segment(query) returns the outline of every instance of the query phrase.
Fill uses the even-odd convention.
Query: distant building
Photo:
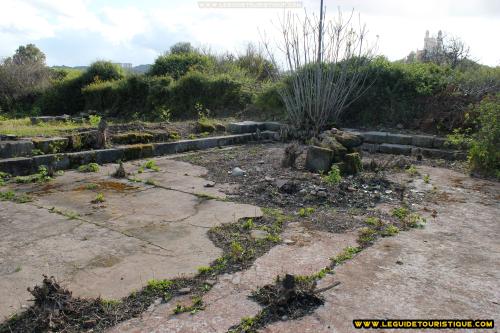
[[[133,65],[130,63],[113,63],[115,64],[126,70],[132,70]]]
[[[424,42],[424,46],[422,50],[417,50],[416,55],[416,60],[420,61],[424,60],[430,54],[436,54],[440,53],[443,49],[443,34],[441,30],[438,31],[437,37],[433,36],[431,38],[429,31],[427,30],[425,35]]]

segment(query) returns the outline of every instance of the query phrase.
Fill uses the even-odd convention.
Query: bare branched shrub
[[[361,70],[372,60],[374,48],[366,41],[367,31],[363,24],[356,27],[352,24],[352,14],[348,19],[344,19],[340,11],[335,19],[326,21],[322,11],[321,17],[306,15],[302,18],[295,14],[289,13],[285,14],[279,25],[281,36],[280,40],[273,45],[266,41],[262,42],[272,62],[276,68],[282,68],[281,72],[274,76],[275,80],[283,79],[285,83],[278,91],[285,105],[289,124],[296,137],[307,138],[318,134],[329,121],[336,122],[349,105],[366,91],[367,71]],[[273,54],[276,49],[278,55]]]

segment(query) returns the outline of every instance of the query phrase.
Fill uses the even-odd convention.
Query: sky
[[[184,0],[0,0],[0,58],[12,55],[18,46],[34,42],[46,55],[48,65],[64,65],[71,66],[86,65],[96,60],[108,60],[136,65],[152,63],[157,56],[165,52],[173,44],[180,41],[189,41],[195,46],[203,46],[217,52],[242,52],[248,42],[259,43],[263,32],[270,38],[278,37],[276,25],[284,9],[260,8],[253,9],[245,8],[200,8],[198,1]],[[430,30],[432,36],[441,30],[447,35],[460,37],[470,48],[473,59],[490,66],[500,66],[500,0],[324,0],[328,16],[333,16],[339,9],[346,12],[355,11],[368,28],[370,38],[378,40],[378,53],[394,60],[403,59],[410,51],[422,48],[425,31]],[[320,0],[270,0],[300,2],[302,6],[291,10],[302,15],[305,9],[309,13],[318,11]]]

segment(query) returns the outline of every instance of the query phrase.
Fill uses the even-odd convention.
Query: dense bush
[[[88,69],[84,73],[82,79],[85,84],[89,84],[93,82],[102,81],[109,81],[122,79],[125,75],[123,69],[119,66],[108,61],[96,61],[90,65]]]
[[[172,53],[161,56],[157,58],[147,74],[154,76],[162,76],[167,75],[173,77],[174,79],[178,79],[184,75],[189,71],[206,71],[211,65],[213,60],[210,57],[194,52],[188,53]]]
[[[478,128],[477,132],[473,134],[471,146],[469,153],[469,162],[472,170],[486,175],[493,176],[500,180],[500,92],[495,95],[491,95],[484,98],[473,111],[477,113],[477,122]]]
[[[53,84],[43,94],[35,103],[42,113],[48,115],[75,114],[84,110],[84,102],[81,90],[82,86],[84,85],[81,71],[64,71],[59,73],[60,75],[58,80],[54,80]]]
[[[43,114],[53,115],[68,114],[75,114],[87,110],[100,110],[102,105],[95,100],[88,104],[88,95],[86,100],[83,95],[83,91],[89,86],[88,90],[92,91],[94,87],[107,86],[107,95],[111,94],[111,87],[117,84],[111,81],[120,80],[124,78],[124,72],[119,66],[106,61],[98,61],[91,64],[89,68],[85,71],[58,69],[56,73],[52,86],[46,90],[36,104]],[[104,100],[101,103],[105,103],[105,96],[101,96]]]
[[[367,86],[366,92],[347,109],[343,120],[347,122],[367,125],[384,124],[394,125],[400,123],[409,126],[416,125],[411,122],[423,118],[424,108],[423,100],[445,90],[450,80],[452,70],[429,63],[417,63],[407,64],[390,62],[383,58],[378,58],[367,67],[368,75],[365,85]]]
[[[170,109],[174,118],[188,118],[197,116],[196,104],[200,103],[211,111],[213,115],[222,110],[237,110],[242,108],[251,101],[251,95],[243,90],[243,84],[227,75],[218,75],[214,76],[192,71],[180,79],[173,84],[170,92],[171,100],[169,104]]]
[[[197,116],[196,104],[201,104],[215,115],[219,110],[235,110],[243,108],[245,104],[250,102],[251,96],[243,91],[243,84],[226,75],[219,75],[215,76],[197,72],[190,72],[176,81],[167,76],[135,76],[120,80],[104,82],[95,82],[83,88],[82,93],[84,101],[85,109],[95,110],[108,116],[149,120],[165,119],[168,115],[175,119],[193,118]]]

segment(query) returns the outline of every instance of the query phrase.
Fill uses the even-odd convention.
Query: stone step
[[[279,133],[268,131],[264,131],[259,134],[251,133],[203,138],[191,140],[184,140],[173,142],[127,145],[109,149],[90,150],[70,153],[49,154],[31,157],[21,157],[0,159],[0,171],[6,172],[14,176],[21,175],[25,175],[37,172],[39,166],[43,165],[47,166],[52,165],[55,170],[62,170],[93,162],[101,164],[121,161],[138,159],[206,149],[241,144],[263,140],[277,140]]]
[[[354,129],[343,129],[361,135],[364,139],[365,143],[378,144],[387,144],[408,145],[416,147],[429,148],[445,148],[446,139],[445,138],[432,135],[406,134],[393,133],[380,131],[361,131]],[[449,146],[450,149],[457,149],[460,147],[455,147]]]
[[[15,141],[11,140],[6,141],[0,141],[0,158],[10,158],[30,156],[34,147],[32,142],[28,140],[17,140]]]
[[[258,132],[256,130],[263,131],[268,131],[279,132],[281,128],[281,124],[277,122],[264,122],[246,121],[242,121],[244,122],[230,123],[228,126],[228,131],[233,134],[254,133]]]
[[[382,153],[399,155],[412,156],[422,155],[423,157],[430,158],[450,160],[467,160],[467,152],[460,150],[453,150],[430,148],[419,147],[412,145],[391,144],[387,143],[378,144],[374,143],[364,143],[362,146],[362,150],[367,151],[373,153]]]

